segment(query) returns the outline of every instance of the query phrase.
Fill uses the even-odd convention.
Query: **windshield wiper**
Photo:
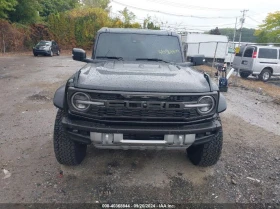
[[[159,61],[167,63],[171,63],[169,62],[161,59],[155,58],[138,58],[135,60],[140,60],[151,61],[155,61],[159,62]]]
[[[95,58],[100,59],[110,59],[123,60],[123,57],[119,57],[109,56],[98,56]]]

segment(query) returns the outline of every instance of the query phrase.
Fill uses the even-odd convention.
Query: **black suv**
[[[55,54],[59,56],[60,54],[60,48],[56,42],[54,41],[46,41],[42,40],[34,47],[33,48],[33,52],[34,56],[43,55],[53,56]]]
[[[73,59],[88,63],[78,71],[62,86],[56,92],[54,98],[54,104],[58,109],[54,131],[54,150],[58,162],[65,165],[75,165],[80,164],[86,155],[87,145],[93,144],[96,148],[105,149],[154,149],[158,150],[165,149],[187,149],[187,155],[193,164],[203,166],[211,166],[217,162],[221,154],[223,137],[222,127],[219,113],[226,111],[226,102],[224,96],[219,91],[218,87],[212,82],[207,74],[196,71],[190,66],[203,64],[203,57],[192,57],[192,63],[184,62],[181,43],[179,35],[173,32],[135,29],[116,29],[102,28],[97,35],[91,59],[87,58],[84,50],[75,48],[73,52]]]

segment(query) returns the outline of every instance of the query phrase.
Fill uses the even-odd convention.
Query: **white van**
[[[236,53],[233,62],[233,68],[238,69],[242,78],[246,78],[250,75],[258,76],[257,77],[264,82],[269,80],[271,76],[280,76],[280,47],[253,45],[242,45],[238,53]]]

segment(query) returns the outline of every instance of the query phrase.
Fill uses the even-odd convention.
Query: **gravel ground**
[[[14,57],[0,57],[0,99],[1,103],[0,114],[0,189],[0,203],[93,203],[97,202],[128,203],[154,203],[158,202],[177,203],[280,203],[280,106],[272,102],[272,98],[240,88],[230,88],[228,93],[224,93],[228,102],[228,110],[221,115],[224,131],[224,145],[221,159],[215,166],[208,168],[194,167],[186,157],[184,151],[120,151],[98,150],[92,147],[88,148],[87,159],[79,167],[65,167],[58,164],[54,157],[52,139],[54,118],[57,110],[52,104],[52,100],[55,90],[71,75],[85,64],[73,61],[70,56],[50,57],[34,57],[26,55]],[[9,173],[4,177],[4,169],[10,172],[10,178]]]

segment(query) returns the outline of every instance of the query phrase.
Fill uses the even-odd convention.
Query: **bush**
[[[23,46],[24,38],[24,34],[23,34],[13,25],[6,20],[0,19],[0,44],[1,52],[5,53],[6,52],[13,51],[17,51],[22,50]]]

